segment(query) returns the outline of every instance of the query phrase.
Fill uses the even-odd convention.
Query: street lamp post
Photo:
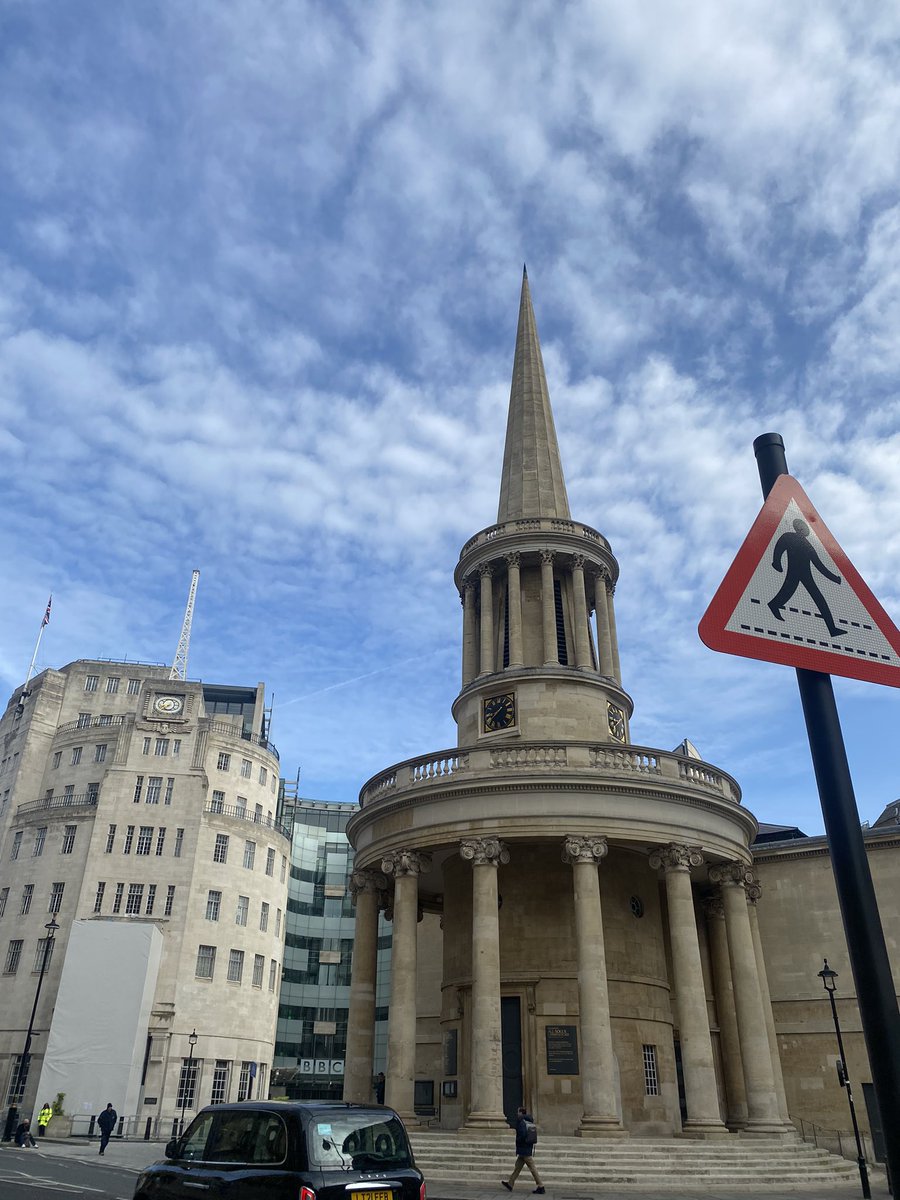
[[[839,1052],[838,1073],[840,1085],[846,1089],[857,1152],[857,1160],[863,1196],[866,1200],[870,1200],[871,1193],[865,1158],[862,1146],[848,1071],[835,999],[837,972],[830,968],[826,957],[823,961],[823,969],[818,973],[829,997]]]
[[[27,1077],[34,1026],[44,975],[52,953],[55,935],[60,927],[52,914],[51,919],[45,926],[47,933],[44,943],[44,950],[41,960],[39,975],[25,1041],[24,1049],[19,1063],[10,1106],[7,1116],[7,1130],[14,1124],[14,1113],[22,1098],[20,1092]]]
[[[182,1099],[181,1120],[179,1136],[183,1135],[185,1124],[185,1111],[187,1106],[188,1088],[190,1086],[193,1100],[193,1056],[194,1048],[199,1039],[195,1027],[188,1039],[189,1043],[189,1058],[182,1091]]]

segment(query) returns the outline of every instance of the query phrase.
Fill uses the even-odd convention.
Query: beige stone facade
[[[264,688],[216,687],[169,677],[168,668],[81,659],[59,670],[46,670],[12,698],[0,722],[0,1086],[8,1103],[36,987],[39,944],[52,914],[59,926],[35,1019],[36,1036],[23,1101],[25,1111],[33,1107],[47,1049],[57,1044],[54,1033],[80,1019],[86,1032],[100,1027],[119,1001],[116,962],[109,962],[103,978],[81,981],[66,948],[75,925],[89,934],[104,922],[133,927],[151,924],[163,934],[160,962],[134,960],[149,974],[150,1012],[120,1072],[103,1078],[138,1076],[134,1110],[123,1112],[124,1095],[113,1096],[121,1115],[171,1121],[181,1110],[184,1059],[190,1059],[189,1034],[197,1032],[187,1113],[211,1099],[265,1094],[274,1045],[291,839],[278,820],[279,774],[278,753],[263,733]],[[60,1012],[55,999],[65,972],[70,995],[92,997],[82,1013]]]
[[[792,1135],[782,1107],[749,904],[755,884],[750,849],[758,824],[742,804],[738,784],[720,770],[689,755],[632,745],[628,731],[633,704],[622,679],[615,622],[616,560],[604,535],[570,515],[527,279],[523,280],[498,520],[465,543],[454,577],[462,607],[462,680],[452,710],[458,726],[458,746],[395,765],[366,783],[348,829],[359,872],[370,872],[395,923],[386,1100],[412,1118],[413,1080],[438,1076],[441,1126],[469,1131],[503,1127],[517,1104],[525,1101],[546,1133],[578,1133],[583,1137]],[[367,1032],[352,1029],[345,1098],[368,1099],[371,1070]],[[420,1015],[416,1005],[435,1006],[421,978],[440,954],[440,1062],[436,1064],[434,1017]],[[370,948],[377,909],[370,891],[357,910],[357,945]],[[359,996],[371,994],[371,951],[353,961]],[[424,943],[421,933],[432,913],[442,928]]]

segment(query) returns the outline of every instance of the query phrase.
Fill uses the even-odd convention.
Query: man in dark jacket
[[[113,1107],[112,1103],[108,1103],[106,1108],[100,1115],[97,1120],[101,1133],[99,1155],[104,1155],[105,1149],[115,1128],[118,1118],[116,1111]]]
[[[545,1190],[541,1177],[533,1160],[534,1149],[537,1141],[536,1127],[533,1118],[523,1105],[517,1109],[516,1134],[516,1163],[508,1181],[501,1180],[502,1186],[508,1191],[512,1191],[519,1174],[524,1166],[527,1166],[536,1184],[533,1194],[544,1194]]]

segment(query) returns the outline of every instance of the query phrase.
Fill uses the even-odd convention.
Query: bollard
[[[96,1115],[91,1115],[90,1120],[88,1133],[88,1137],[91,1138],[94,1136],[96,1119]]]
[[[152,1118],[148,1117],[146,1121],[145,1131],[144,1136],[144,1140],[149,1141],[151,1137]]]
[[[173,1123],[172,1138],[177,1139],[179,1135],[179,1125],[178,1118],[174,1118]]]

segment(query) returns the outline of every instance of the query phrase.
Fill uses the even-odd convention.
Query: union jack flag
[[[52,593],[48,601],[41,625],[42,628],[49,624],[51,615]]]

